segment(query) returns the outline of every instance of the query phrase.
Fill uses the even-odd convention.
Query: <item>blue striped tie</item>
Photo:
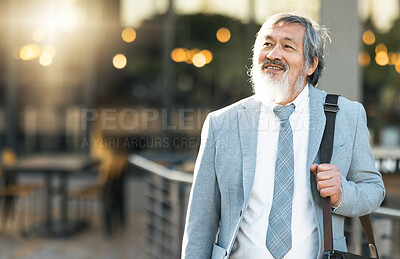
[[[266,239],[266,245],[271,254],[277,259],[283,258],[289,251],[292,247],[292,235],[291,231],[292,209],[292,205],[294,186],[294,162],[293,139],[293,135],[289,120],[290,115],[293,113],[295,106],[293,104],[286,106],[281,106],[279,105],[274,108],[275,115],[281,120],[280,125],[280,130],[278,142],[277,155],[275,170],[274,190],[273,201],[269,217],[269,224]]]

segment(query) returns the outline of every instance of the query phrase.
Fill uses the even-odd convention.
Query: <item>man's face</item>
[[[256,43],[256,50],[258,50],[258,62],[256,63],[256,56],[254,57],[253,78],[259,85],[254,86],[257,94],[257,90],[269,92],[264,94],[271,100],[277,103],[284,103],[293,99],[298,95],[307,83],[306,77],[314,71],[305,67],[305,60],[303,52],[303,40],[305,32],[305,28],[299,24],[284,24],[272,26],[261,31],[261,40]],[[264,83],[263,89],[261,89],[260,82]]]
[[[277,81],[282,80],[284,73],[288,71],[289,78],[293,80],[299,80],[298,76],[302,76],[305,80],[305,75],[299,75],[297,72],[304,72],[305,66],[305,59],[303,53],[303,40],[305,32],[305,28],[299,24],[285,24],[278,26],[274,26],[266,30],[265,34],[262,41],[262,46],[259,53],[258,64],[262,66],[261,71],[272,80]]]

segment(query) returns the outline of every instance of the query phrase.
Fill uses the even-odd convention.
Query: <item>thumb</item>
[[[314,174],[315,176],[317,174],[318,164],[314,163],[313,163],[310,168],[310,169]]]

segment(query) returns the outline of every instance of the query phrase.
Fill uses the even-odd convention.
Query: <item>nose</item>
[[[281,60],[282,58],[281,52],[279,48],[280,47],[276,45],[267,55],[267,57],[271,60]]]

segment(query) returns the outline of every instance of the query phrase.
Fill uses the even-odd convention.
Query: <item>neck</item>
[[[296,93],[293,93],[290,98],[289,98],[286,100],[278,103],[276,104],[284,106],[296,99],[298,95],[302,92],[307,84],[306,82],[303,87],[302,86],[301,90]]]

